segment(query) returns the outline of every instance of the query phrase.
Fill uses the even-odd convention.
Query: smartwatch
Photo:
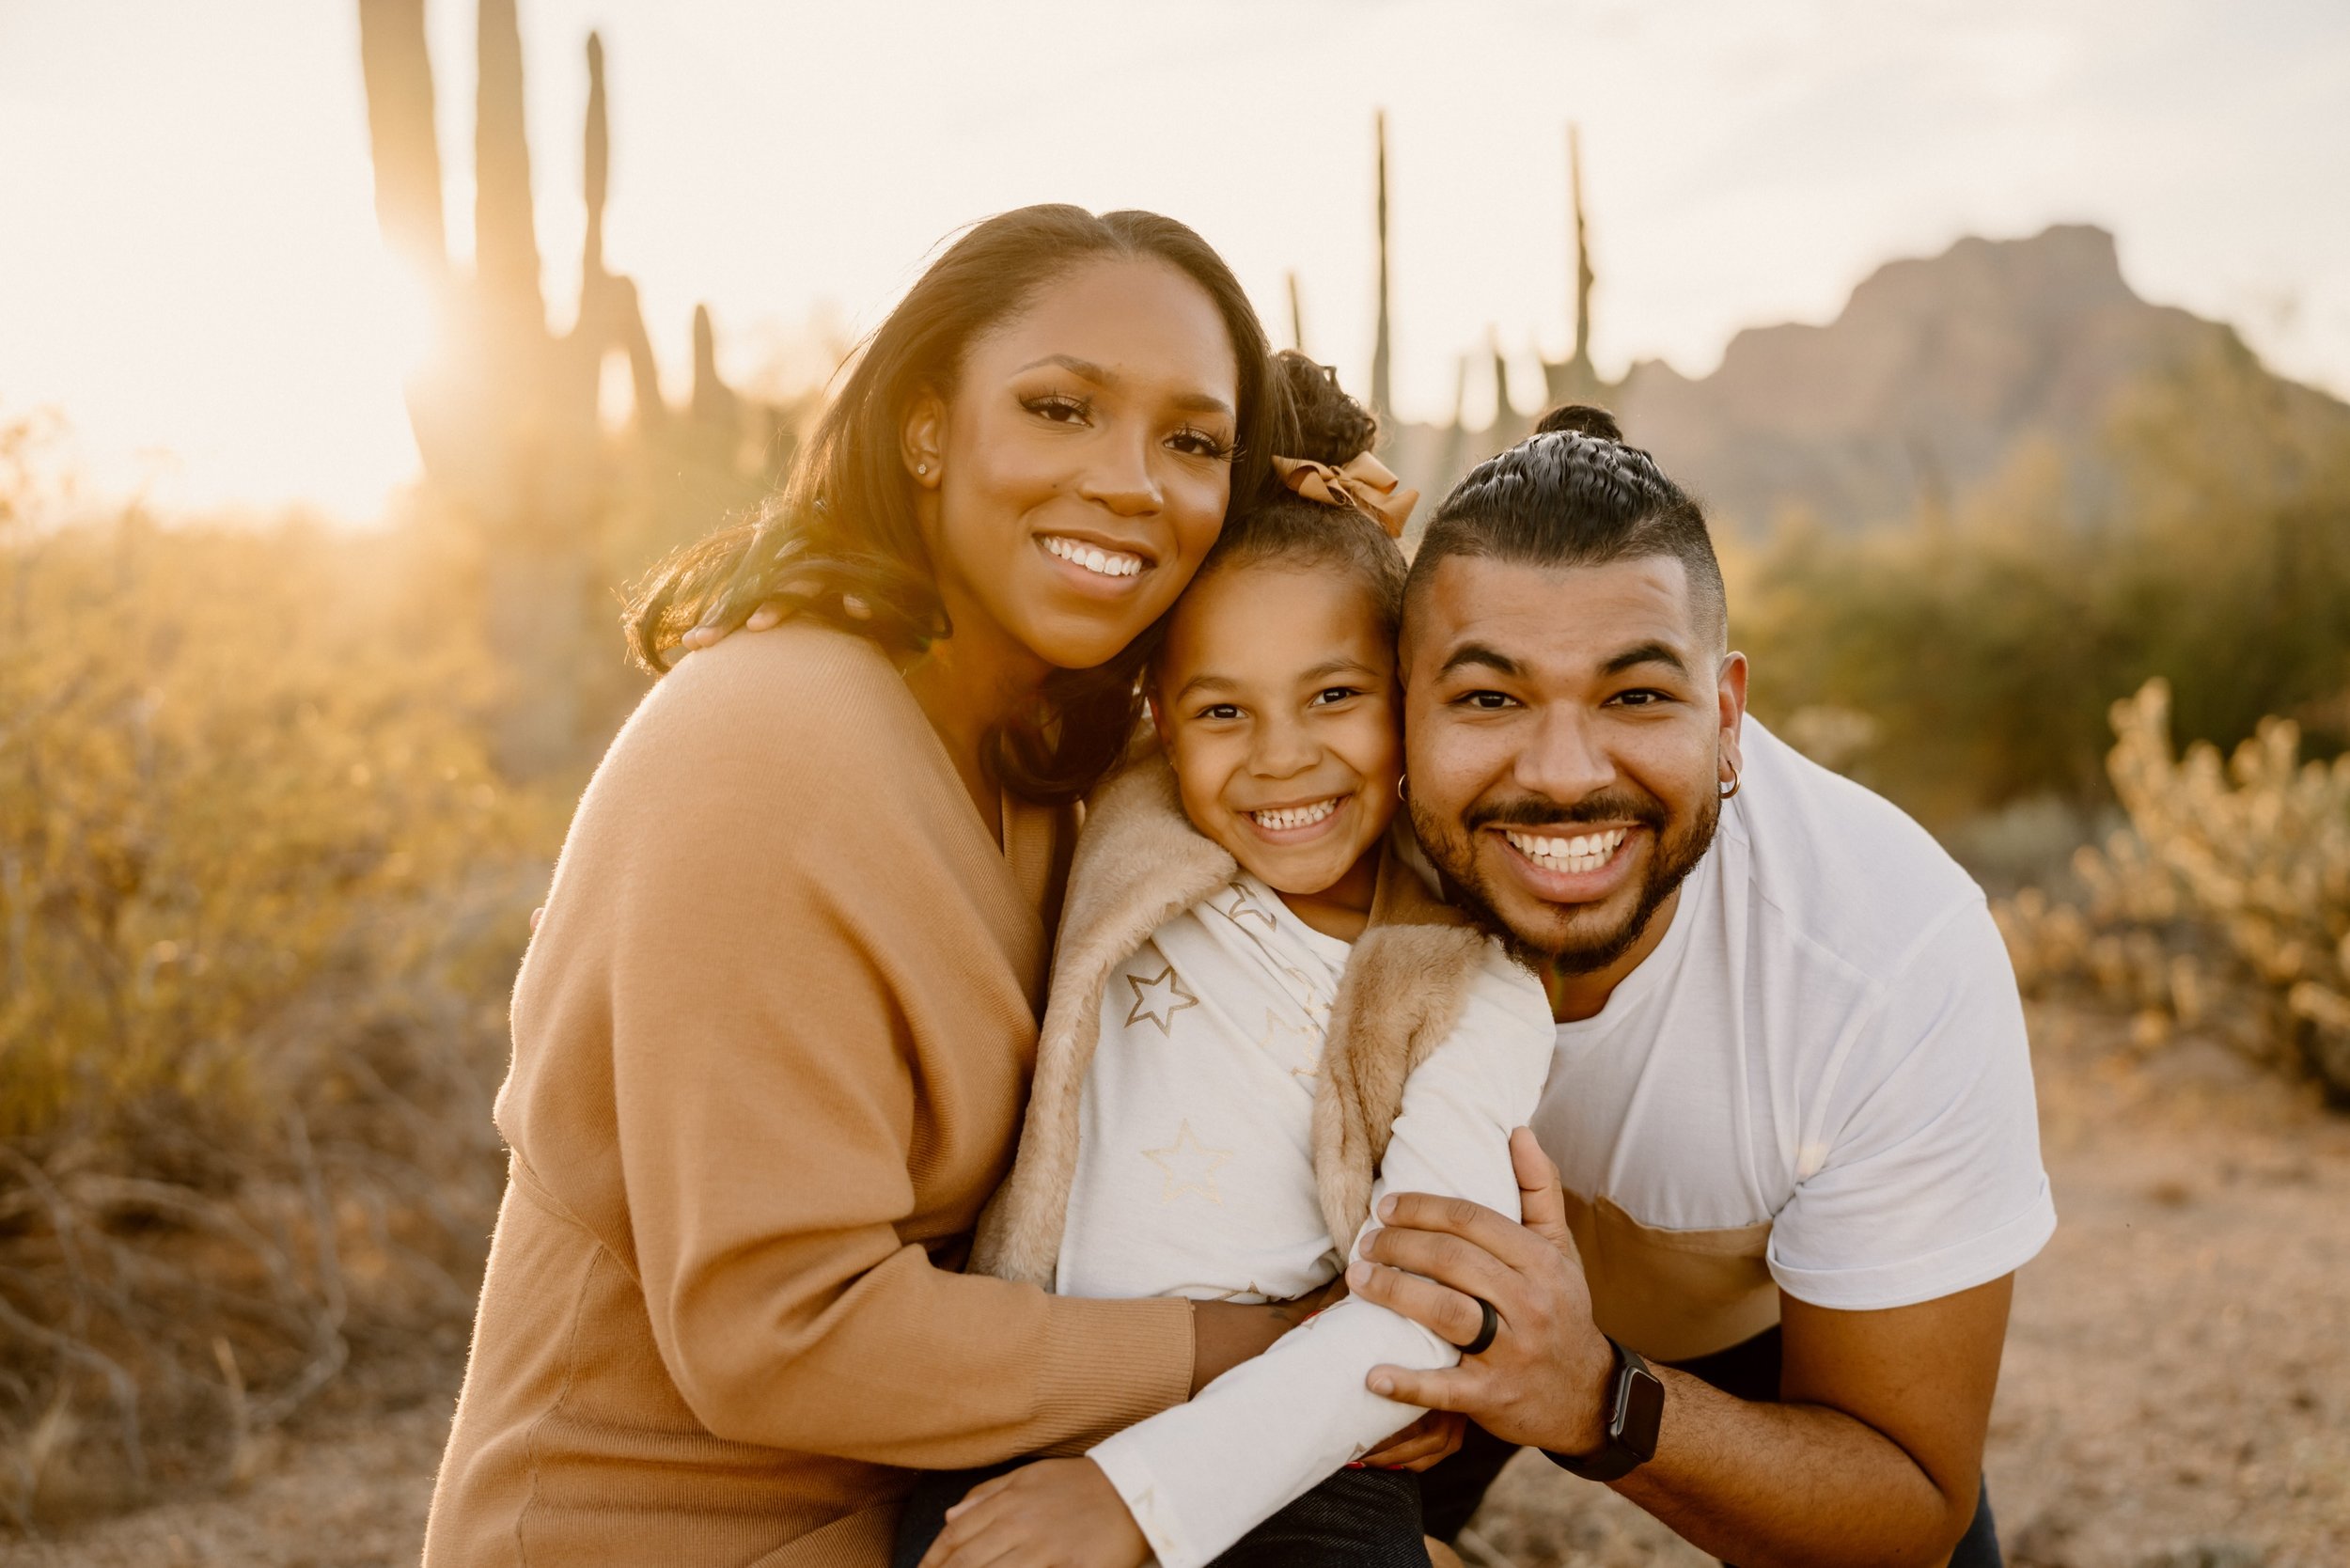
[[[1590,1455],[1577,1457],[1543,1450],[1546,1458],[1572,1475],[1596,1482],[1613,1482],[1655,1456],[1664,1402],[1664,1386],[1643,1358],[1609,1336],[1615,1358],[1605,1440],[1601,1448]]]

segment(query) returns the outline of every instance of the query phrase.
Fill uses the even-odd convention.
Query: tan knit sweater
[[[978,1213],[1010,1166],[1035,1050],[1051,906],[1067,856],[1053,813],[1013,806],[1000,852],[901,677],[870,643],[811,625],[729,639],[661,681],[617,740],[582,801],[513,997],[514,1061],[494,1113],[513,1155],[457,1419],[436,1488],[424,1556],[429,1568],[503,1564],[855,1565],[882,1563],[905,1467],[955,1467],[1096,1439],[1185,1397],[1193,1352],[1187,1302],[1092,1302],[957,1272]]]

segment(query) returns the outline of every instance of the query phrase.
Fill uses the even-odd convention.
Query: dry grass
[[[540,810],[500,785],[476,736],[482,667],[437,596],[434,565],[415,542],[302,528],[157,530],[136,518],[37,533],[0,513],[0,1519],[21,1529],[246,1475],[263,1440],[365,1352],[394,1351],[466,1321],[501,1170],[485,1108],[503,1053],[503,996],[542,870]]]

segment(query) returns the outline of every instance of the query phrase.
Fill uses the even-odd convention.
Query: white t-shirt
[[[1161,1294],[1241,1302],[1293,1297],[1328,1284],[1342,1265],[1317,1195],[1310,1129],[1325,1028],[1352,948],[1308,928],[1265,884],[1245,873],[1165,925],[1109,979],[1100,1036],[1081,1093],[1080,1143],[1055,1282],[1060,1294],[1120,1299]],[[1214,1559],[1252,1527],[1417,1417],[1418,1409],[1370,1393],[1363,1380],[1381,1362],[1431,1371],[1458,1361],[1457,1347],[1384,1307],[1348,1298],[1214,1382],[1192,1400],[1128,1428],[1089,1450],[1127,1503],[1163,1568],[1192,1568]],[[1539,982],[1490,942],[1453,1030],[1412,1071],[1372,1191],[1417,1190],[1461,1196],[1512,1214],[1518,1198],[1506,1138],[1538,1102],[1552,1054],[1550,1011]]]
[[[1104,998],[1100,1039],[1081,1092],[1079,1147],[1055,1283],[1058,1294],[1112,1299],[1167,1295],[1254,1302],[1291,1298],[1327,1284],[1340,1267],[1311,1179],[1310,1126],[1324,1033],[1351,948],[1307,926],[1268,886],[1245,872],[1165,925],[1113,973]]]
[[[1743,789],[1723,808],[1716,842],[1684,884],[1677,911],[1658,949],[1621,983],[1596,1017],[1557,1026],[1555,1063],[1533,1126],[1574,1195],[1610,1200],[1641,1227],[1711,1231],[1771,1222],[1768,1269],[1788,1295],[1831,1309],[1882,1309],[1935,1298],[1999,1278],[2034,1256],[2056,1220],[2040,1158],[2030,1064],[2013,969],[1980,889],[1920,827],[1879,796],[1810,761],[1749,718],[1745,728]]]

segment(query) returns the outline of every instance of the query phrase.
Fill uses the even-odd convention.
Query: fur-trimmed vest
[[[1100,1036],[1103,996],[1114,971],[1166,923],[1234,878],[1238,869],[1230,854],[1197,831],[1183,814],[1172,769],[1155,754],[1134,764],[1097,792],[1075,853],[1024,1129],[1013,1169],[980,1217],[971,1265],[973,1271],[1053,1288],[1077,1160],[1082,1090]],[[1344,1255],[1369,1214],[1371,1193],[1410,1073],[1454,1028],[1484,956],[1486,938],[1430,892],[1390,846],[1383,855],[1369,926],[1355,944],[1331,1011],[1313,1112],[1311,1146],[1318,1198],[1332,1241]]]

